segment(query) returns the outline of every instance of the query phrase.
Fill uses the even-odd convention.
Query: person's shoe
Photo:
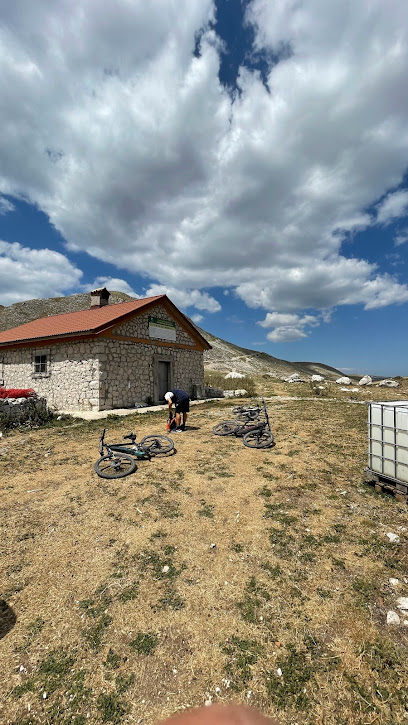
[[[185,426],[184,424],[180,426],[181,431],[184,432],[186,429],[186,424]]]
[[[181,427],[177,427],[174,429],[174,433],[178,433],[183,432]]]

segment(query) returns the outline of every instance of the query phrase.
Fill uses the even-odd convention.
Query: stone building
[[[128,407],[138,404],[162,402],[166,391],[173,388],[183,388],[194,397],[202,397],[204,390],[203,351],[212,348],[185,315],[164,295],[109,305],[109,293],[105,288],[91,292],[91,305],[89,309],[41,318],[0,333],[0,385],[10,388],[34,388],[38,395],[46,397],[49,405],[61,410],[100,410]]]

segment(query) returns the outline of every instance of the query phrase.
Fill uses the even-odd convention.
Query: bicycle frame
[[[245,433],[249,432],[253,432],[257,430],[264,430],[265,428],[271,431],[269,418],[266,406],[264,400],[262,400],[262,408],[257,409],[264,414],[266,420],[250,423],[249,420],[239,425],[234,434],[237,437],[242,437]]]
[[[105,448],[108,454],[117,452],[118,453],[126,453],[129,455],[139,458],[146,458],[151,459],[151,456],[147,452],[141,445],[136,443],[136,437],[131,433],[131,438],[132,442],[131,445],[124,443],[120,443],[106,444],[104,441],[106,430],[105,428],[100,439],[100,453],[102,457]]]

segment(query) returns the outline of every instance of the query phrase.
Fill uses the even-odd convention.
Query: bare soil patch
[[[396,608],[396,597],[408,595],[408,508],[363,483],[367,444],[367,407],[318,399],[269,403],[276,447],[264,450],[249,450],[239,439],[214,437],[211,426],[232,414],[230,401],[194,406],[186,433],[175,435],[176,455],[139,463],[135,474],[117,481],[103,481],[93,472],[102,422],[13,433],[2,439],[0,448],[1,550],[0,598],[8,618],[0,640],[2,722],[17,725],[156,722],[161,718],[207,700],[249,703],[281,719],[281,723],[384,724],[404,722],[408,708],[407,627],[386,627],[386,611]],[[166,413],[107,420],[108,441],[135,430],[141,436],[165,431]],[[401,542],[391,543],[385,533],[396,532]],[[294,385],[275,392],[292,394]],[[389,578],[400,580],[392,587]]]

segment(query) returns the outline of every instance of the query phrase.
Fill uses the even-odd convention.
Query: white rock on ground
[[[399,387],[399,383],[397,381],[390,379],[386,379],[381,381],[376,385],[381,387],[383,386],[386,387],[395,387],[393,388]]]
[[[399,626],[401,621],[399,616],[395,611],[389,610],[387,614],[386,622],[388,626]]]
[[[361,386],[365,386],[372,385],[372,381],[373,383],[371,376],[367,375],[364,375],[360,380],[358,384]]]
[[[408,597],[399,597],[397,600],[397,607],[402,611],[407,614],[408,610]]]
[[[346,385],[350,385],[352,381],[351,380],[349,377],[345,376],[335,380],[336,384]]]
[[[394,533],[390,532],[389,531],[386,535],[390,542],[393,543],[399,543],[400,541],[400,539],[398,535]]]
[[[293,383],[300,382],[305,382],[304,379],[302,379],[298,373],[295,373],[284,379],[285,382]]]
[[[245,377],[244,375],[236,371],[231,371],[226,375],[224,379],[228,379],[241,378]]]
[[[324,377],[320,375],[314,374],[316,375],[312,375],[311,380],[313,382],[322,382],[324,381]]]
[[[244,389],[238,389],[236,390],[225,390],[224,389],[223,394],[225,398],[242,397],[246,396],[248,394],[246,390]]]
[[[395,578],[389,578],[389,584],[393,587],[397,587],[399,584],[399,579]]]

